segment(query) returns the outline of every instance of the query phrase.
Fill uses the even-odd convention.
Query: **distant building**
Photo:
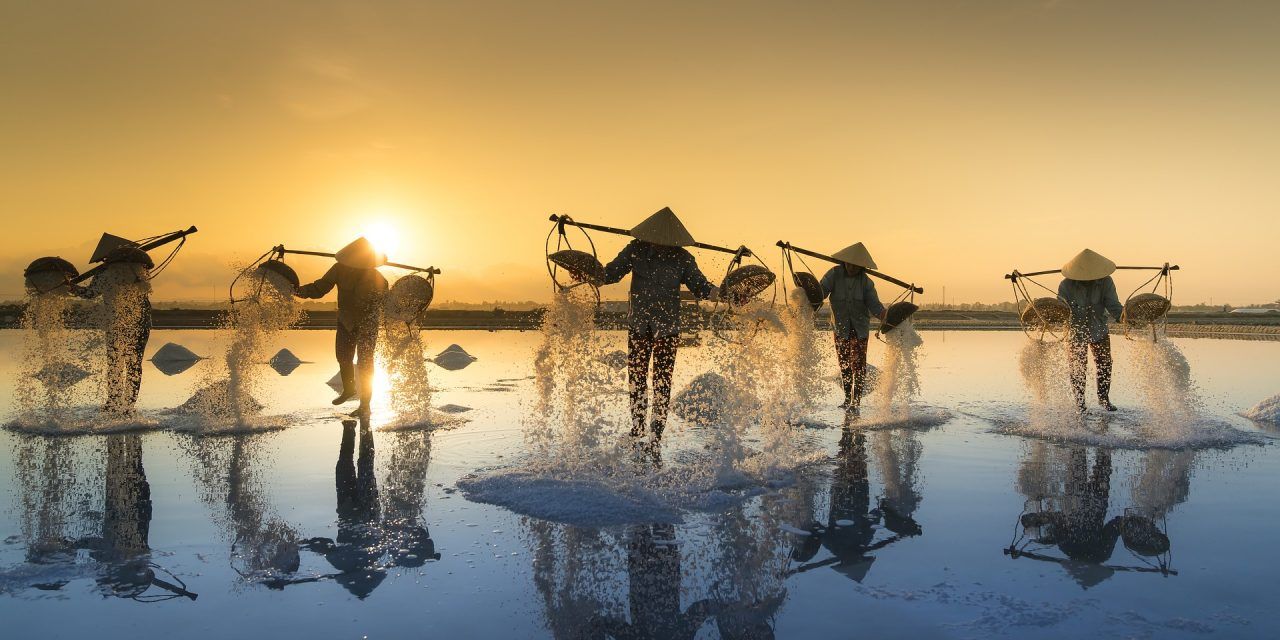
[[[1248,315],[1280,315],[1280,309],[1272,308],[1241,308],[1230,311],[1231,314]]]

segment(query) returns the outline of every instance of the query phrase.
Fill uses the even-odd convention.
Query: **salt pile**
[[[706,426],[721,420],[726,409],[730,394],[729,385],[723,376],[713,372],[707,372],[696,377],[674,397],[672,408],[679,417],[689,423]]]
[[[204,359],[186,347],[172,342],[168,342],[155,351],[150,359],[153,362],[173,362],[196,361]]]
[[[304,362],[289,350],[286,348],[277,352],[268,362],[269,366],[281,376],[288,376]]]
[[[35,374],[35,378],[51,390],[65,391],[91,375],[91,372],[73,364],[64,362],[56,362],[48,365]]]
[[[1280,424],[1280,393],[1260,402],[1250,409],[1242,414],[1245,418],[1260,422],[1267,422]]]
[[[466,352],[463,348],[456,344],[453,344],[435,356],[432,360],[437,366],[450,371],[463,369],[478,359]]]
[[[169,376],[181,374],[205,358],[196,354],[184,346],[170,342],[165,344],[153,354],[150,360],[156,369]]]
[[[600,357],[599,361],[616,370],[620,370],[627,367],[627,356],[626,352],[619,350],[615,350]]]

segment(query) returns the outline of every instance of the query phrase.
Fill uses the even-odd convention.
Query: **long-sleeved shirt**
[[[1084,281],[1065,279],[1059,284],[1058,295],[1071,308],[1070,337],[1075,341],[1099,342],[1109,335],[1107,315],[1119,322],[1124,307],[1119,300],[1114,281],[1108,276],[1098,280]]]
[[[376,329],[381,316],[383,296],[388,291],[388,282],[376,269],[362,269],[335,263],[322,277],[314,282],[298,287],[296,294],[300,298],[317,299],[326,295],[336,286],[338,290],[338,321],[349,331]]]
[[[852,276],[847,273],[843,265],[838,265],[829,270],[820,281],[824,297],[829,297],[833,316],[833,330],[838,338],[847,339],[854,337],[865,339],[869,338],[870,316],[880,317],[886,309],[879,299],[874,284],[863,270]]]
[[[627,273],[631,273],[629,326],[632,330],[651,331],[656,337],[669,337],[679,334],[680,288],[684,284],[698,299],[710,298],[714,287],[700,271],[692,254],[683,248],[659,246],[633,239],[605,268],[604,283],[609,284],[619,282]]]

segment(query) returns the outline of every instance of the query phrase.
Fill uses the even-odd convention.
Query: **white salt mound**
[[[284,348],[278,352],[269,360],[269,364],[274,365],[296,365],[301,364],[304,362],[288,349]]]
[[[153,362],[173,362],[196,361],[204,358],[196,354],[184,346],[171,342],[169,342],[160,347],[149,359]]]
[[[447,354],[454,353],[459,353],[463,355],[470,355],[461,346],[455,343],[446,348],[439,353],[436,357],[438,358]]]
[[[212,384],[199,390],[189,400],[170,411],[181,414],[217,415],[234,406],[229,380]],[[253,397],[243,399],[244,409],[251,412],[259,412],[265,407]]]
[[[67,389],[90,376],[90,372],[71,363],[56,363],[45,366],[33,376],[47,387],[58,389]]]
[[[624,369],[627,365],[627,354],[619,349],[599,357],[599,361],[616,370]]]
[[[447,349],[435,357],[432,361],[438,366],[447,370],[459,370],[468,366],[476,360],[476,358],[468,354],[459,347],[456,351]]]
[[[1280,424],[1280,393],[1273,396],[1262,401],[1241,415],[1247,418],[1259,422],[1267,422]]]
[[[698,424],[710,424],[718,421],[726,410],[730,394],[729,382],[722,376],[713,372],[707,372],[696,377],[674,397],[673,408],[679,417],[688,422]]]

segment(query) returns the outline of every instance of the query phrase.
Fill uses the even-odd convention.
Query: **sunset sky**
[[[156,285],[158,300],[224,298],[233,261],[255,258],[273,244],[333,251],[366,230],[397,239],[393,261],[442,267],[438,300],[546,300],[551,293],[542,258],[549,213],[626,228],[663,206],[672,206],[699,241],[756,247],[779,270],[776,239],[828,252],[862,240],[886,273],[922,284],[936,303],[945,285],[949,302],[1010,300],[1006,271],[1056,268],[1086,245],[1123,264],[1179,262],[1175,302],[1251,303],[1280,299],[1280,125],[1280,2],[1185,1],[909,2],[325,2],[0,1],[0,207],[9,223],[0,240],[0,298],[21,296],[21,268],[41,255],[63,255],[83,268],[100,232],[140,237],[197,224],[201,230]],[[295,258],[304,279],[328,267],[321,258]],[[705,271],[718,281],[725,258],[699,253]],[[606,262],[624,241],[597,236]],[[1122,295],[1141,281],[1126,273],[1117,278]]]

